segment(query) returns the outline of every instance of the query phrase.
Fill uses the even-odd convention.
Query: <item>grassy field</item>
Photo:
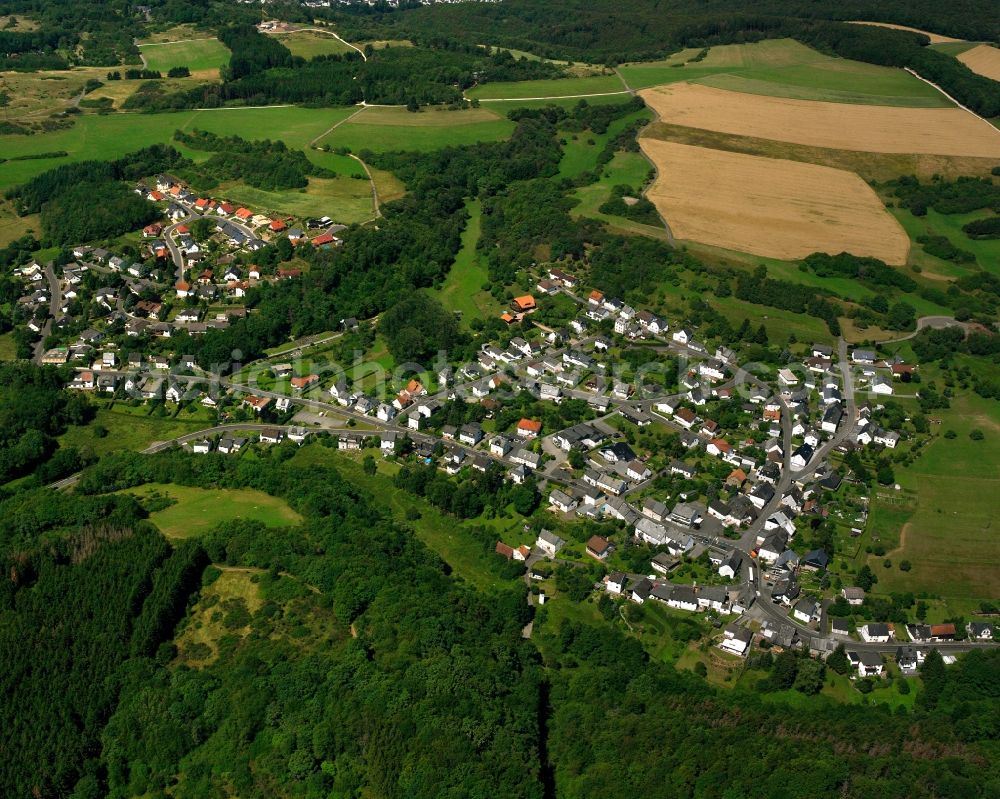
[[[630,87],[638,89],[684,80],[740,92],[790,98],[836,102],[917,107],[946,107],[951,105],[941,93],[902,70],[868,64],[824,55],[792,39],[781,39],[749,44],[725,45],[711,48],[706,58],[699,62],[685,63],[676,55],[665,61],[623,65],[619,70]]]
[[[946,597],[994,598],[1000,595],[1000,547],[997,543],[997,523],[989,497],[1000,497],[1000,409],[996,402],[969,395],[952,400],[952,409],[932,413],[943,421],[935,430],[936,436],[911,466],[895,470],[902,492],[880,491],[880,498],[873,502],[871,525],[883,532],[882,539],[889,548],[898,540],[898,548],[886,554],[894,561],[891,569],[882,568],[880,557],[870,559],[879,579],[878,590],[884,594],[896,590],[924,591]],[[977,428],[986,435],[983,441],[971,440],[968,433]],[[904,559],[912,562],[912,571],[902,573],[897,566]],[[951,429],[958,435],[950,441],[942,434]]]
[[[488,292],[482,291],[482,286],[489,281],[487,267],[476,247],[479,239],[481,227],[481,202],[476,200],[468,203],[467,207],[470,217],[462,236],[462,246],[441,288],[435,292],[444,307],[452,311],[461,312],[463,326],[467,327],[470,321],[475,318],[484,319],[501,313],[501,306]]]
[[[511,98],[541,98],[593,94],[602,94],[625,91],[625,87],[616,74],[531,81],[487,83],[475,87],[466,93],[469,98],[484,100]]]
[[[487,109],[470,109],[459,111],[436,109],[412,113],[396,108],[367,108],[316,142],[318,146],[326,145],[332,148],[346,147],[357,153],[366,149],[376,152],[403,150],[428,151],[444,147],[503,140],[509,137],[514,128],[514,123]]]
[[[0,136],[0,150],[6,158],[62,150],[68,151],[68,157],[56,160],[8,161],[0,165],[0,189],[20,183],[57,165],[87,159],[111,159],[155,143],[170,143],[195,160],[203,160],[210,154],[187,150],[171,140],[175,130],[203,129],[222,135],[240,135],[251,138],[281,139],[291,148],[307,148],[311,141],[357,110],[352,108],[311,109],[292,107],[259,108],[191,111],[158,114],[134,114],[90,115],[79,118],[71,128],[32,136],[12,135]],[[307,154],[318,164],[325,165],[332,155],[307,150]]]
[[[36,214],[23,217],[19,217],[9,202],[0,201],[0,247],[4,247],[12,241],[24,235],[31,229],[36,233],[40,233],[40,217]]]
[[[299,56],[308,60],[320,55],[340,54],[353,51],[353,48],[349,46],[331,34],[310,30],[276,34],[272,36],[289,49],[293,56]]]
[[[11,361],[16,359],[16,345],[14,340],[13,331],[0,335],[0,361]]]
[[[328,215],[339,223],[346,224],[366,221],[373,218],[371,188],[367,178],[359,179],[338,176],[330,179],[309,178],[309,187],[302,189],[292,189],[284,191],[266,191],[242,184],[231,185],[217,191],[233,201],[266,213],[283,213],[304,217]]]
[[[169,538],[188,538],[210,531],[220,523],[236,519],[259,521],[269,527],[280,527],[298,524],[302,518],[281,499],[253,489],[206,489],[170,484],[159,484],[153,483],[123,492],[142,498],[159,495],[174,499],[175,503],[164,509],[151,513],[149,519]]]
[[[141,451],[156,442],[165,441],[211,426],[214,422],[209,420],[204,410],[200,409],[194,414],[183,413],[178,418],[149,416],[147,406],[132,407],[118,403],[111,409],[99,406],[92,424],[81,427],[70,427],[59,439],[60,446],[74,446],[85,452],[100,456],[116,450],[130,450]],[[106,436],[100,437],[94,431],[101,427],[109,432]]]
[[[943,279],[951,279],[979,271],[976,264],[959,264],[943,260],[925,253],[916,240],[917,236],[930,235],[946,236],[955,247],[974,253],[981,268],[1000,277],[1000,240],[972,240],[962,230],[963,225],[971,221],[992,216],[989,212],[979,211],[966,214],[943,215],[930,208],[924,217],[916,217],[907,209],[895,208],[891,210],[915,242],[911,254],[911,261],[921,267],[925,275],[936,275]]]
[[[421,498],[395,489],[391,477],[398,469],[397,464],[382,461],[377,452],[378,472],[373,476],[366,475],[361,467],[362,453],[342,453],[335,449],[314,445],[300,448],[290,462],[297,466],[322,465],[335,467],[348,480],[370,494],[373,502],[387,511],[399,522],[412,528],[417,538],[438,554],[453,570],[455,574],[480,590],[490,590],[510,584],[495,577],[486,559],[494,556],[484,550],[477,540],[463,533],[461,524],[451,517],[445,515]]]
[[[144,59],[148,69],[161,71],[165,75],[172,67],[185,66],[194,74],[218,76],[219,68],[228,64],[231,54],[227,47],[215,37],[199,38],[158,43],[139,43],[140,52]]]
[[[930,49],[936,50],[943,53],[953,56],[957,56],[977,46],[980,43],[968,41],[958,41],[956,42],[943,42],[929,45]]]

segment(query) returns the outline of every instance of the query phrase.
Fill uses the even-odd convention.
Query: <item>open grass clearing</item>
[[[470,99],[491,100],[510,98],[537,98],[562,97],[591,94],[604,94],[616,92],[625,92],[626,88],[619,77],[612,74],[527,81],[484,83],[465,92]]]
[[[959,108],[905,108],[798,100],[747,94],[688,83],[678,83],[640,92],[643,98],[665,123],[732,134],[837,149],[898,153],[925,153],[992,158],[1000,158],[1000,132]]]
[[[462,236],[462,246],[440,289],[435,291],[437,298],[449,311],[460,313],[462,325],[466,328],[473,319],[484,319],[501,314],[501,306],[488,291],[482,291],[482,286],[489,282],[487,266],[477,248],[481,230],[481,204],[479,200],[468,202],[467,207],[470,217]]]
[[[160,71],[165,75],[171,68],[186,66],[192,73],[211,74],[217,78],[220,67],[228,64],[231,54],[228,48],[215,37],[207,38],[199,37],[181,41],[170,41],[159,43],[140,43],[140,52],[148,69]]]
[[[11,361],[16,359],[16,343],[14,339],[13,331],[0,335],[0,361]]]
[[[237,519],[257,521],[269,527],[281,527],[301,523],[301,516],[289,507],[284,500],[253,489],[206,489],[172,484],[152,483],[120,492],[134,495],[141,499],[156,496],[164,496],[174,500],[174,504],[150,514],[150,520],[168,538],[189,538],[208,532],[221,523]]]
[[[37,235],[40,231],[40,215],[34,214],[22,217],[18,216],[9,202],[0,201],[0,247],[4,247],[12,241],[21,237],[30,231],[34,231]]]
[[[157,442],[169,441],[180,436],[210,427],[214,422],[208,419],[204,409],[199,409],[192,415],[183,410],[177,418],[166,416],[149,416],[147,406],[131,407],[123,403],[116,403],[112,408],[98,407],[94,420],[89,425],[69,428],[59,439],[60,447],[74,446],[84,452],[98,456],[120,450],[140,451]],[[108,434],[103,436],[98,434],[102,427]]]
[[[893,29],[923,34],[929,38],[931,44],[936,44],[954,42],[958,42],[962,40],[916,28],[896,24],[879,22],[852,20],[847,23],[849,24],[866,25]]]
[[[915,242],[911,252],[911,262],[920,267],[923,276],[941,280],[949,280],[978,272],[980,267],[1000,278],[1000,239],[970,239],[961,228],[971,221],[991,216],[990,212],[980,211],[964,214],[945,215],[928,208],[927,215],[920,217],[914,216],[909,210],[897,207],[890,210]],[[944,236],[957,248],[973,253],[976,257],[976,263],[956,263],[940,259],[925,252],[915,239],[925,235]]]
[[[250,627],[248,617],[239,612],[244,610],[248,616],[254,613],[264,604],[258,586],[253,580],[254,576],[262,574],[263,570],[244,568],[224,568],[217,579],[201,591],[199,598],[186,620],[182,630],[176,641],[178,653],[177,663],[195,667],[210,665],[219,655],[219,640],[226,636],[246,636]]]
[[[770,257],[785,259],[801,258],[816,251],[874,256],[893,264],[905,263],[909,247],[908,237],[868,185],[852,173],[819,166],[704,149],[643,138],[641,144],[644,153],[657,165],[659,176],[647,194],[671,228],[676,237]]]
[[[53,113],[65,110],[81,92],[88,79],[95,78],[104,81],[107,70],[96,70],[80,68],[69,70],[26,72],[0,72],[0,92],[7,94],[7,105],[0,110],[0,119],[6,122],[21,124],[40,122]],[[6,153],[0,147],[0,156],[9,157]]]
[[[995,509],[988,498],[1000,496],[1000,407],[996,402],[967,394],[953,400],[951,409],[932,412],[942,422],[934,427],[936,435],[912,466],[896,468],[896,479],[903,491],[881,490],[873,503],[872,524],[884,533],[883,542],[897,548],[887,553],[893,564],[891,569],[882,568],[882,558],[871,556],[871,564],[879,578],[878,591],[885,593],[903,590],[970,599],[983,599],[1000,597],[1000,548]],[[983,431],[985,438],[980,442],[968,437],[974,428]],[[907,573],[897,569],[902,560],[909,560],[913,568]],[[954,429],[955,439],[944,438],[943,432]]]
[[[976,73],[996,81],[1000,81],[1000,48],[986,44],[980,44],[957,55],[958,60]]]
[[[572,178],[596,169],[598,157],[609,141],[618,135],[630,125],[636,122],[649,122],[653,116],[646,108],[612,121],[604,133],[596,134],[589,130],[579,131],[560,131],[559,137],[563,143],[563,153],[559,167],[559,176]],[[644,175],[636,186],[637,190],[645,179]]]
[[[298,56],[309,60],[317,56],[341,54],[348,52],[355,52],[353,48],[332,34],[316,30],[301,30],[271,34],[272,36],[289,49],[293,56]]]

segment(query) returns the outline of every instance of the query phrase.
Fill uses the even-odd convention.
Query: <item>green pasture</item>
[[[627,64],[618,69],[631,88],[638,89],[681,81],[688,81],[734,91],[787,98],[835,102],[913,107],[947,107],[952,104],[939,92],[901,69],[885,67],[824,55],[791,39],[782,39],[749,44],[712,47],[704,61],[677,66],[679,60]]]
[[[913,241],[910,260],[929,273],[937,274],[947,278],[956,278],[978,271],[977,264],[1000,278],[1000,239],[970,239],[961,228],[967,223],[992,216],[991,212],[983,210],[964,214],[941,214],[929,208],[924,217],[916,217],[908,209],[892,208],[892,212],[903,226]],[[916,241],[917,237],[925,235],[945,236],[957,248],[971,252],[976,256],[977,263],[958,264],[927,254]]]
[[[887,554],[894,566],[884,569],[881,558],[872,556],[870,562],[879,578],[879,593],[905,590],[959,598],[994,598],[1000,595],[1000,550],[994,506],[984,498],[1000,496],[1000,406],[994,401],[968,395],[953,399],[951,409],[930,412],[942,422],[931,427],[936,436],[912,465],[894,469],[901,491],[881,489],[873,503],[869,529],[878,530],[886,547],[897,546]],[[968,437],[971,429],[980,429],[986,437],[979,442]],[[913,566],[910,572],[900,572],[898,563],[908,559]],[[951,429],[957,436],[950,440],[942,434]]]
[[[487,83],[476,86],[465,93],[471,99],[488,100],[510,98],[533,98],[564,97],[578,95],[624,92],[625,87],[617,76],[612,74],[583,77],[573,77],[528,81]]]
[[[148,69],[160,71],[165,75],[172,67],[187,66],[192,74],[217,69],[228,64],[231,54],[228,48],[216,38],[211,38],[198,38],[185,41],[140,44],[140,53],[144,58]]]
[[[292,54],[309,60],[317,56],[339,54],[355,50],[331,34],[312,30],[304,30],[288,33],[274,34],[274,38],[283,44]]]
[[[293,107],[269,107],[187,111],[158,114],[123,113],[81,116],[71,128],[43,134],[0,136],[0,150],[7,158],[59,150],[68,151],[68,157],[55,160],[8,161],[0,165],[0,190],[21,183],[57,165],[88,159],[112,159],[156,143],[169,143],[196,160],[206,159],[210,154],[185,149],[171,139],[175,130],[203,129],[222,135],[238,135],[251,139],[269,138],[282,140],[291,148],[308,148],[311,141],[357,110],[353,108],[316,109]],[[326,155],[309,152],[319,164]]]
[[[298,524],[302,518],[281,499],[253,489],[204,489],[186,486],[153,483],[121,492],[135,495],[141,499],[153,495],[162,495],[176,501],[167,508],[151,513],[149,519],[169,538],[187,538],[208,532],[221,523],[239,519],[258,521],[269,527],[280,527]]]
[[[84,452],[99,456],[118,450],[140,451],[157,442],[165,441],[212,426],[214,420],[206,409],[197,407],[193,413],[183,409],[177,417],[149,415],[150,406],[144,405],[132,407],[124,403],[115,403],[112,408],[99,407],[92,422],[85,426],[72,426],[58,438],[61,447],[73,446]],[[108,432],[105,436],[97,435],[101,427]]]
[[[371,108],[364,111],[330,132],[316,144],[333,148],[345,147],[357,153],[365,149],[377,152],[386,152],[398,150],[428,151],[449,146],[458,146],[507,139],[513,131],[514,123],[486,109],[472,109],[453,111],[430,109],[414,113],[395,108]]]
[[[482,286],[489,281],[487,266],[477,249],[481,228],[481,202],[477,200],[468,202],[469,220],[462,234],[462,246],[443,284],[434,293],[448,311],[461,312],[463,325],[467,326],[472,319],[484,319],[501,313],[501,306],[490,293],[482,290]]]

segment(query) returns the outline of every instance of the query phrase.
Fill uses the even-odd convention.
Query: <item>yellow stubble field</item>
[[[726,133],[835,149],[882,153],[913,153],[1000,158],[1000,130],[960,108],[915,108],[837,103],[755,95],[682,82],[643,90],[639,94],[665,123]]]
[[[854,173],[828,167],[641,138],[642,151],[655,163],[659,175],[647,195],[670,225],[676,238],[772,258],[797,259],[818,251],[836,254],[845,251],[861,256],[873,256],[895,265],[905,264],[909,250],[909,239],[899,223],[888,213],[872,188]]]

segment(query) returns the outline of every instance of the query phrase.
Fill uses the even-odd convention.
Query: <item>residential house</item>
[[[536,547],[549,557],[554,557],[564,547],[566,542],[557,535],[546,529],[542,529],[537,538],[536,543]]]

